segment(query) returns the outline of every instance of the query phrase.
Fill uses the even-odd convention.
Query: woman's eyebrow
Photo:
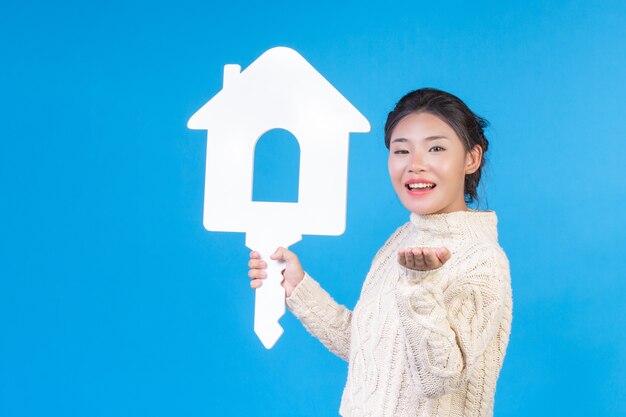
[[[440,139],[449,139],[448,137],[441,135],[435,135],[424,138],[423,140],[428,141],[430,141]],[[396,138],[391,141],[391,143],[400,142],[408,142],[408,139],[400,137],[401,138]]]
[[[440,139],[449,139],[448,137],[441,135],[433,135],[435,136],[430,136],[423,139],[426,141],[430,141]]]
[[[409,141],[405,138],[396,138],[392,140],[391,143],[400,142],[405,142]]]

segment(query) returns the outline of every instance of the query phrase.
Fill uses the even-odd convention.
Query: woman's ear
[[[477,171],[480,167],[482,160],[483,151],[481,146],[477,144],[468,152],[466,154],[466,161],[465,174],[468,175],[473,173]]]

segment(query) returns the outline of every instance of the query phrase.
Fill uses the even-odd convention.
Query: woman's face
[[[449,125],[433,114],[423,112],[408,115],[399,122],[391,133],[388,165],[390,177],[395,190],[403,205],[412,212],[419,214],[431,214],[467,210],[467,206],[464,199],[464,185],[465,175],[475,172],[480,165],[482,151],[478,145],[470,152],[466,152],[461,140]]]

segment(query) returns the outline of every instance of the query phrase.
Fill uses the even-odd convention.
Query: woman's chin
[[[419,215],[426,215],[435,213],[438,210],[429,205],[404,204],[405,208],[411,212],[416,214]]]

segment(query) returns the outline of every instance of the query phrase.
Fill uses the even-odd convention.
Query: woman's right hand
[[[286,297],[289,297],[298,284],[304,279],[304,272],[302,267],[296,254],[283,247],[279,247],[270,257],[271,259],[285,262],[285,268],[281,271],[284,278],[282,285],[285,290]],[[248,264],[250,269],[248,275],[252,280],[250,284],[253,289],[257,289],[262,285],[263,279],[268,278],[265,270],[267,267],[267,263],[261,259],[261,255],[255,251],[250,252],[250,260]]]

